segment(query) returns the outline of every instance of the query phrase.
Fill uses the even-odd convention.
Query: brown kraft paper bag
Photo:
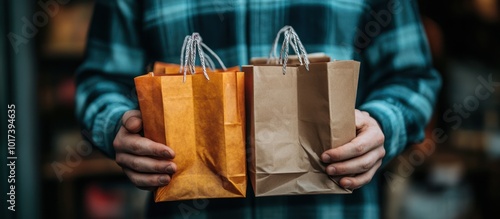
[[[320,158],[321,154],[326,150],[340,146],[354,139],[356,135],[354,112],[360,62],[352,61],[334,61],[326,62],[310,63],[308,72],[304,65],[286,65],[286,75],[282,72],[283,67],[271,64],[260,64],[252,66],[242,66],[245,74],[247,109],[247,128],[250,154],[249,165],[249,172],[252,185],[256,196],[294,195],[305,194],[345,194],[353,192],[341,187],[331,178],[326,174],[325,167]]]

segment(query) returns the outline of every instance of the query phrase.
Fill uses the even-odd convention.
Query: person
[[[424,129],[431,116],[441,82],[439,74],[432,66],[428,45],[415,1],[383,0],[350,1],[344,0],[314,1],[307,0],[287,1],[246,0],[188,1],[131,1],[108,0],[96,2],[89,35],[85,59],[77,71],[77,116],[84,128],[91,131],[93,144],[116,161],[133,184],[140,188],[151,190],[168,184],[176,170],[174,151],[166,145],[154,142],[141,136],[142,122],[134,87],[133,77],[146,73],[145,66],[154,61],[178,63],[184,37],[194,32],[199,32],[203,39],[221,58],[229,66],[248,64],[249,58],[267,56],[275,35],[282,26],[289,25],[295,29],[308,53],[323,52],[337,60],[358,60],[361,64],[355,112],[357,135],[354,140],[338,148],[325,151],[321,160],[327,164],[327,174],[341,177],[340,186],[355,190],[350,195],[327,195],[283,196],[254,198],[250,189],[245,199],[217,199],[154,203],[150,199],[148,217],[184,218],[188,217],[217,218],[225,216],[247,218],[379,218],[381,213],[379,195],[382,182],[380,178],[381,168],[408,146],[424,140]]]

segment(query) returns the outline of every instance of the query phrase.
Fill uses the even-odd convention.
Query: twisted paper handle
[[[298,36],[292,27],[287,25],[285,26],[278,32],[273,44],[272,48],[269,54],[269,57],[267,63],[269,64],[273,59],[276,60],[276,64],[283,64],[283,74],[286,74],[286,65],[288,60],[289,46],[290,44],[298,57],[300,64],[305,66],[306,69],[309,70],[309,65],[310,63],[305,49]],[[284,38],[281,49],[279,59],[278,58],[276,51],[279,39],[282,33],[284,34]]]
[[[224,64],[218,55],[212,50],[202,42],[202,37],[196,32],[191,35],[186,36],[181,50],[180,63],[181,67],[180,68],[179,73],[183,73],[183,80],[185,83],[188,68],[191,74],[195,74],[195,64],[197,52],[199,55],[201,64],[205,78],[209,81],[209,78],[206,69],[207,62],[209,67],[213,72],[215,69],[215,65],[213,61],[203,50],[204,49],[208,51],[219,63],[224,70],[228,70],[227,69]]]

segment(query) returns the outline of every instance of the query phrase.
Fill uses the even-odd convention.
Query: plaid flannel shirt
[[[185,36],[194,32],[199,32],[204,42],[220,56],[227,66],[247,64],[250,58],[267,56],[276,33],[283,25],[291,25],[296,31],[308,52],[323,52],[336,60],[356,60],[361,62],[361,66],[356,105],[358,109],[367,111],[379,122],[385,135],[386,163],[400,153],[408,145],[424,139],[424,128],[431,116],[441,80],[439,75],[432,66],[430,53],[415,1],[401,0],[218,0],[211,1],[190,0],[105,0],[96,2],[87,47],[86,58],[77,71],[77,116],[84,128],[90,131],[92,141],[97,147],[113,158],[114,154],[112,142],[121,123],[120,118],[126,111],[139,108],[132,78],[145,73],[145,65],[155,61],[178,63],[182,44]],[[250,188],[247,199],[215,199],[151,204],[150,213],[169,218],[197,217],[202,218],[218,218],[229,215],[240,218],[380,218],[379,191],[381,181],[377,175],[370,183],[348,195],[319,195],[254,198]]]

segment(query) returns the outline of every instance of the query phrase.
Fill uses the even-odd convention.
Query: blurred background
[[[145,200],[148,193],[135,188],[127,179],[116,164],[107,158],[81,137],[87,133],[82,132],[74,116],[75,77],[74,72],[83,57],[89,23],[93,8],[93,0],[60,0],[56,12],[48,14],[36,0],[0,1],[0,36],[4,37],[0,46],[0,71],[1,115],[7,115],[6,105],[16,103],[17,156],[16,167],[16,215],[8,213],[6,218],[142,218],[145,208]],[[421,144],[412,146],[382,170],[383,218],[495,218],[500,217],[500,101],[500,87],[493,87],[479,99],[477,92],[477,86],[484,86],[480,79],[488,80],[491,75],[494,81],[500,81],[500,2],[496,0],[419,0],[420,11],[433,56],[435,66],[442,73],[444,85],[432,120],[427,129],[427,139]],[[1,142],[7,142],[7,116],[1,116]],[[1,194],[9,193],[5,180],[9,174],[5,168],[1,172],[2,178]],[[7,164],[5,147],[0,158],[3,167]],[[26,20],[34,17],[38,19],[35,25],[26,25]],[[1,212],[5,215],[8,202],[1,201]],[[12,31],[23,35],[11,35]],[[457,110],[460,104],[463,111]]]

